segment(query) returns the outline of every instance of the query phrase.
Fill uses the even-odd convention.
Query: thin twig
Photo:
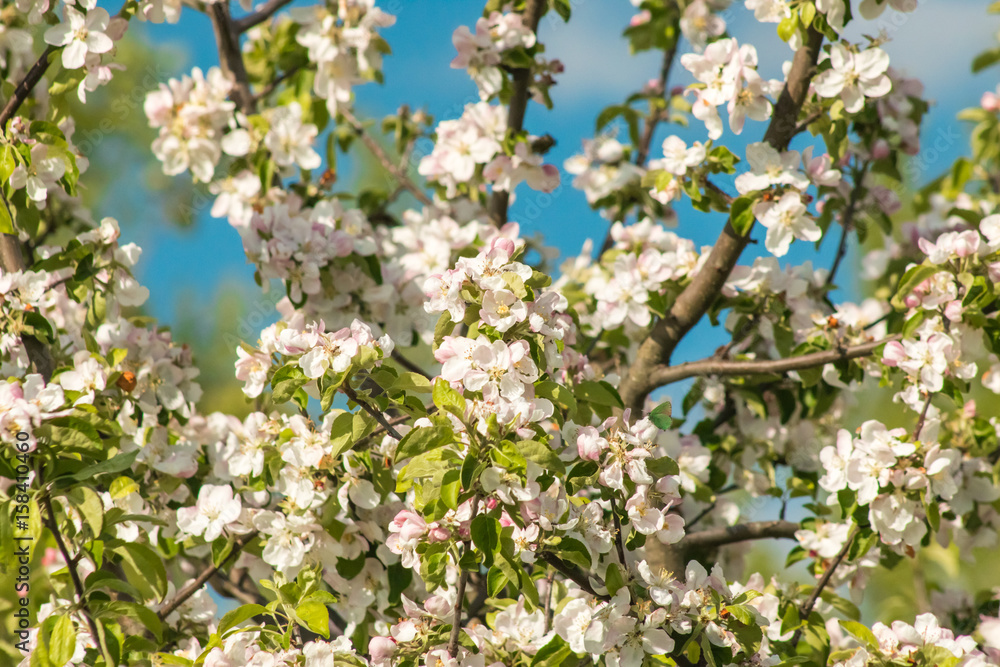
[[[827,112],[824,108],[811,114],[795,127],[795,133],[797,135],[804,131],[814,122],[820,118]]]
[[[413,194],[415,198],[428,207],[434,206],[433,200],[418,186],[391,160],[382,147],[372,136],[368,134],[363,125],[350,111],[344,108],[337,110],[348,123],[366,146],[383,167],[400,184]]]
[[[588,574],[584,572],[577,567],[567,563],[551,552],[543,551],[537,552],[537,558],[545,562],[553,567],[557,571],[568,579],[574,582],[583,590],[595,598],[603,600],[609,600],[610,596],[597,593],[590,583]]]
[[[16,87],[11,97],[0,112],[0,132],[5,131],[7,122],[11,119],[21,105],[27,98],[43,76],[49,65],[49,56],[59,48],[50,45],[43,52]]]
[[[461,619],[464,603],[465,591],[469,576],[469,570],[461,569],[460,575],[457,587],[455,607],[453,617],[453,621],[448,646],[448,652],[451,657],[457,659],[457,650],[461,628]],[[470,523],[475,520],[478,512],[479,498],[478,493],[472,497],[472,509]],[[465,549],[470,550],[472,545],[471,538],[465,541]]]
[[[923,428],[930,407],[933,394],[928,393],[927,397],[922,410],[919,416],[917,423],[913,432],[913,439],[917,441]]]
[[[720,359],[714,356],[706,359],[653,369],[650,375],[658,387],[696,376],[742,376],[758,374],[780,374],[822,366],[826,364],[869,356],[873,351],[891,341],[898,339],[900,335],[893,335],[880,340],[843,348],[829,350],[774,360],[755,360],[737,361]]]
[[[529,88],[532,77],[531,68],[518,68],[512,71],[512,91],[509,106],[507,128],[512,137],[523,130],[525,114],[529,97]],[[498,228],[507,223],[510,192],[503,190],[494,190],[489,205],[489,217]],[[547,3],[543,0],[527,0],[523,16],[523,23],[532,32],[537,34],[538,25]]]
[[[820,579],[810,596],[802,606],[799,614],[801,622],[804,623],[812,611],[823,590],[828,584],[835,572],[837,568],[845,558],[851,546],[859,531],[855,526],[845,543],[843,547],[831,563]],[[793,635],[790,642],[792,646],[796,645],[803,631],[803,626],[800,626]]]
[[[292,0],[268,0],[255,12],[234,21],[233,26],[236,33],[240,34],[265,21],[282,8],[292,2]]]
[[[345,382],[341,387],[341,391],[362,408],[366,412],[374,418],[390,435],[398,440],[402,440],[402,436],[398,433],[391,423],[387,421],[384,415],[364,401],[362,401],[355,391]]]
[[[307,66],[303,63],[292,67],[282,73],[269,83],[258,93],[254,97],[254,101],[258,102],[273,92],[279,85],[299,72]]]
[[[650,106],[650,114],[645,124],[644,131],[637,150],[636,165],[644,166],[649,153],[653,137],[657,126],[662,116],[662,111],[653,108],[652,100]],[[677,37],[670,48],[665,50],[660,73],[657,83],[657,89],[660,93],[660,98],[666,98],[669,75],[676,54],[679,37]],[[679,24],[674,26],[675,34],[679,34]],[[678,11],[677,17],[681,16]]]
[[[409,371],[416,373],[430,380],[433,376],[429,373],[394,349],[391,355],[391,358]]]
[[[865,161],[860,169],[854,170],[854,184],[849,196],[848,202],[841,220],[842,232],[836,255],[826,279],[825,285],[830,286],[835,278],[837,272],[846,253],[848,236],[851,230],[854,218],[860,198],[861,191],[864,187],[863,182],[869,166],[869,161]]]
[[[174,598],[165,604],[157,613],[158,618],[164,619],[168,616],[193,595],[223,567],[227,563],[240,553],[243,547],[259,535],[258,531],[254,531],[235,541],[229,554],[218,564],[206,569],[189,584],[182,589]]]
[[[103,635],[99,630],[96,622],[87,602],[84,587],[76,568],[76,560],[71,556],[57,524],[52,504],[49,496],[46,492],[42,497],[46,512],[45,523],[55,539],[58,548],[66,564],[75,592],[80,610],[87,622],[88,627],[95,642],[100,641],[103,655],[109,655],[102,639]]]
[[[685,529],[689,530],[711,512],[717,506],[718,500],[718,496],[722,495],[740,488],[738,485],[732,484],[720,490],[716,493],[716,499],[711,502],[708,507],[703,510],[689,522],[686,522]]]
[[[613,497],[610,502],[613,520],[615,528],[615,542],[618,556],[622,567],[624,568],[628,568],[628,566],[625,555],[621,525],[617,512],[615,501]]]

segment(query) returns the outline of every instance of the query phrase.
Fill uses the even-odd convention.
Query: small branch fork
[[[49,65],[49,58],[58,48],[50,45],[44,51],[16,87],[13,94],[0,112],[0,132],[5,131],[7,122],[11,119],[43,76]]]
[[[239,554],[243,548],[259,534],[256,530],[243,536],[234,543],[231,551],[219,565],[215,565],[205,570],[190,583],[177,593],[175,597],[164,605],[157,613],[158,618],[164,619],[168,616],[199,590],[214,576],[220,571],[223,566]]]
[[[374,408],[365,401],[361,400],[353,389],[346,382],[341,387],[341,391],[351,400],[359,405],[366,412],[374,418],[387,433],[397,440],[401,440],[402,437],[390,422],[385,417],[382,413]]]
[[[678,297],[666,316],[657,321],[649,335],[640,346],[635,360],[623,378],[619,391],[625,406],[641,412],[646,397],[657,387],[655,376],[669,366],[670,357],[680,341],[702,318],[716,298],[749,241],[749,236],[739,234],[729,220],[710,252],[706,262]],[[823,41],[823,35],[814,29],[810,29],[803,44],[795,54],[785,87],[776,103],[772,119],[763,139],[778,151],[785,150],[798,127],[798,117],[807,96]]]

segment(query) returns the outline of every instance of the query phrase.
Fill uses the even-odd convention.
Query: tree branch
[[[162,621],[193,595],[208,581],[228,562],[238,555],[244,546],[259,535],[258,531],[254,531],[239,539],[234,543],[230,552],[219,565],[215,565],[205,570],[194,580],[179,592],[156,613]]]
[[[732,361],[714,357],[692,362],[688,362],[673,366],[661,366],[650,373],[651,380],[657,386],[662,386],[695,376],[740,376],[758,374],[780,374],[822,366],[826,364],[869,356],[875,349],[900,337],[896,335],[879,340],[849,347],[817,352],[775,360],[760,360]]]
[[[574,565],[567,563],[551,552],[541,551],[537,553],[536,557],[550,565],[557,571],[568,579],[574,582],[583,590],[595,598],[603,600],[611,600],[610,596],[598,594],[593,588],[589,581],[589,575]]]
[[[394,349],[391,355],[391,359],[410,371],[418,374],[428,379],[432,379],[434,376],[429,373]]]
[[[413,194],[415,198],[427,207],[435,206],[433,200],[419,187],[392,161],[378,142],[368,134],[360,121],[347,108],[341,108],[337,110],[351,126],[362,141],[387,172],[401,185]]]
[[[245,113],[254,113],[256,109],[256,101],[250,89],[248,77],[239,44],[238,32],[235,31],[235,25],[230,15],[228,2],[217,2],[208,6],[208,14],[211,20],[218,47],[220,62],[223,72],[235,82],[231,97],[239,109]]]
[[[699,549],[707,549],[745,541],[776,538],[794,538],[794,533],[802,528],[799,524],[787,521],[771,521],[755,522],[702,531],[686,535],[675,547],[680,550]]]
[[[860,168],[854,171],[854,183],[843,215],[841,219],[842,232],[835,258],[826,280],[826,286],[832,285],[840,265],[846,253],[848,236],[855,216],[863,185],[863,181],[869,166],[869,161],[865,161]]]
[[[469,577],[469,571],[465,569],[461,569],[459,580],[457,586],[455,607],[453,617],[448,646],[448,652],[451,657],[457,659],[457,651],[461,628],[462,628],[461,619],[464,605],[465,591]],[[474,521],[477,515],[480,500],[478,494],[472,496],[472,506],[470,524]],[[471,536],[465,543],[465,550],[471,549]]]
[[[679,296],[667,314],[655,324],[650,334],[640,346],[635,360],[624,377],[619,390],[624,404],[638,413],[642,410],[646,396],[657,387],[652,375],[668,362],[681,338],[697,324],[716,298],[749,240],[749,235],[741,236],[728,221],[710,253],[707,261]],[[796,52],[786,84],[775,106],[774,115],[763,139],[777,150],[784,150],[795,133],[799,113],[806,98],[823,40],[822,34],[810,28],[805,44]]]
[[[644,166],[648,157],[653,137],[657,126],[662,116],[662,111],[658,109],[654,110],[652,102],[650,102],[650,114],[645,124],[644,131],[637,149],[636,164],[640,166]],[[657,84],[657,89],[660,93],[660,98],[665,98],[668,93],[667,86],[670,72],[676,54],[679,36],[670,48],[665,50],[663,62]],[[679,25],[674,25],[675,33],[679,35]]]
[[[529,97],[529,88],[532,77],[531,68],[518,68],[513,71],[512,78],[512,91],[508,114],[508,130],[512,135],[520,132],[523,128],[525,114]],[[501,227],[507,222],[510,197],[510,192],[497,190],[493,192],[489,205],[489,216],[497,227]],[[525,26],[537,35],[538,25],[546,6],[545,0],[527,0],[523,16]]]
[[[265,21],[282,8],[291,3],[292,0],[268,0],[255,12],[234,21],[233,22],[233,28],[236,34],[240,34],[248,30]]]
[[[622,567],[627,569],[628,565],[625,557],[625,553],[623,541],[623,537],[620,520],[617,511],[616,504],[613,497],[610,501],[611,510],[615,529],[615,541],[617,553]]]
[[[58,548],[67,566],[81,612],[85,618],[94,641],[98,642],[104,655],[108,655],[107,649],[104,645],[103,634],[99,629],[87,602],[84,586],[76,569],[76,562],[71,556],[59,529],[49,494],[45,493],[42,497],[46,513],[45,523],[55,539]]]
[[[854,540],[859,532],[857,526],[855,526],[841,550],[827,568],[808,599],[802,606],[799,613],[800,620],[804,623],[812,611],[823,590],[828,584],[836,570],[845,558]],[[796,644],[801,636],[804,626],[800,626],[795,632],[789,643],[793,646]]]
[[[41,79],[49,65],[49,56],[59,48],[50,45],[46,48],[16,87],[11,97],[0,112],[0,132],[5,131],[7,122],[11,119],[18,109]]]
[[[388,422],[382,413],[375,409],[366,402],[361,400],[353,389],[352,389],[346,381],[341,387],[341,391],[370,415],[393,437],[398,440],[402,440],[402,435]]]

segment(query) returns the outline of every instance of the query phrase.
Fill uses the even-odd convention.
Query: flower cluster
[[[503,83],[503,74],[500,67],[503,62],[504,52],[516,49],[529,49],[535,45],[535,34],[524,24],[522,15],[515,13],[501,13],[493,10],[488,17],[478,18],[474,33],[466,26],[457,27],[452,36],[452,41],[458,53],[451,63],[451,67],[457,69],[466,69],[477,84],[481,99],[486,100],[499,92]]]
[[[692,112],[694,116],[705,123],[709,137],[714,140],[722,136],[723,126],[717,107],[726,103],[730,129],[738,135],[742,132],[746,118],[758,121],[766,120],[771,117],[772,103],[769,98],[776,96],[782,87],[781,81],[765,81],[756,71],[758,59],[756,49],[751,45],[740,45],[734,37],[715,41],[708,45],[703,54],[686,54],[681,57],[681,63],[698,81],[687,90],[694,93],[695,99]]]
[[[236,105],[227,99],[234,83],[217,67],[211,67],[205,75],[200,68],[194,68],[190,76],[186,75],[179,79],[171,79],[147,96],[143,107],[151,127],[159,129],[158,138],[153,142],[152,151],[162,163],[164,174],[175,175],[190,170],[196,181],[211,182],[222,153],[241,155],[246,152],[246,132],[227,133],[235,121],[233,114]]]
[[[592,139],[583,140],[583,155],[575,155],[564,162],[564,170],[575,176],[572,186],[584,192],[588,202],[593,206],[613,193],[641,179],[646,170],[629,162],[627,149],[611,135],[602,135]]]
[[[396,17],[376,7],[372,0],[350,0],[338,3],[335,10],[322,6],[296,8],[291,13],[293,20],[300,25],[294,39],[307,50],[309,62],[315,67],[316,73],[313,83],[314,93],[326,102],[331,115],[335,115],[340,106],[350,107],[353,87],[381,77],[381,56],[388,51],[388,45],[377,33],[378,29],[394,25]]]
[[[280,355],[296,366],[308,380],[316,380],[323,377],[328,373],[342,377],[356,362],[364,366],[372,364],[378,365],[381,359],[391,355],[394,345],[388,334],[376,339],[369,326],[358,320],[354,320],[351,325],[334,332],[326,331],[323,322],[307,324],[301,328],[281,322],[265,329],[261,334],[260,348],[246,348],[242,346],[237,349],[239,359],[236,364],[236,377],[245,382],[244,393],[251,398],[259,396],[268,381],[274,355]],[[316,390],[311,383],[306,385],[307,390]]]
[[[1000,491],[993,487],[991,475],[982,459],[965,457],[957,450],[943,447],[936,442],[907,443],[905,429],[889,429],[872,419],[861,426],[857,439],[844,429],[839,432],[836,446],[825,447],[819,455],[827,472],[818,482],[836,503],[836,493],[847,488],[854,492],[858,505],[869,507],[869,519],[884,543],[890,546],[916,548],[927,532],[928,517],[925,508],[933,505],[940,514],[959,518],[956,526],[961,527],[961,517],[975,511],[978,503],[988,504],[1000,497]],[[983,526],[980,530],[995,531],[995,527]]]
[[[444,188],[446,197],[453,198],[458,194],[460,187],[475,188],[475,181],[480,178],[493,186],[494,190],[512,191],[520,182],[526,182],[534,189],[550,192],[559,185],[559,172],[551,165],[544,165],[540,156],[532,152],[531,145],[532,137],[516,142],[511,155],[505,152],[502,145],[507,128],[506,110],[502,107],[482,102],[468,105],[459,119],[442,121],[436,128],[437,139],[432,152],[420,160],[418,172]]]

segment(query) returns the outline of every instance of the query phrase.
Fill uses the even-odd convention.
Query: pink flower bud
[[[886,365],[892,367],[896,367],[901,361],[905,361],[907,357],[905,350],[899,341],[892,341],[887,344],[883,353],[883,357],[882,362]]]
[[[371,659],[375,662],[386,661],[390,659],[396,651],[396,643],[392,638],[386,637],[380,637],[376,636],[371,639],[369,643],[368,649]]]
[[[955,300],[947,304],[944,311],[945,316],[952,322],[956,322],[961,320],[963,311],[961,301]]]
[[[872,147],[872,157],[877,160],[885,159],[889,157],[891,153],[891,149],[888,143],[885,139],[878,139]]]
[[[649,22],[652,17],[650,10],[643,10],[632,17],[630,21],[630,26],[635,27]]]

